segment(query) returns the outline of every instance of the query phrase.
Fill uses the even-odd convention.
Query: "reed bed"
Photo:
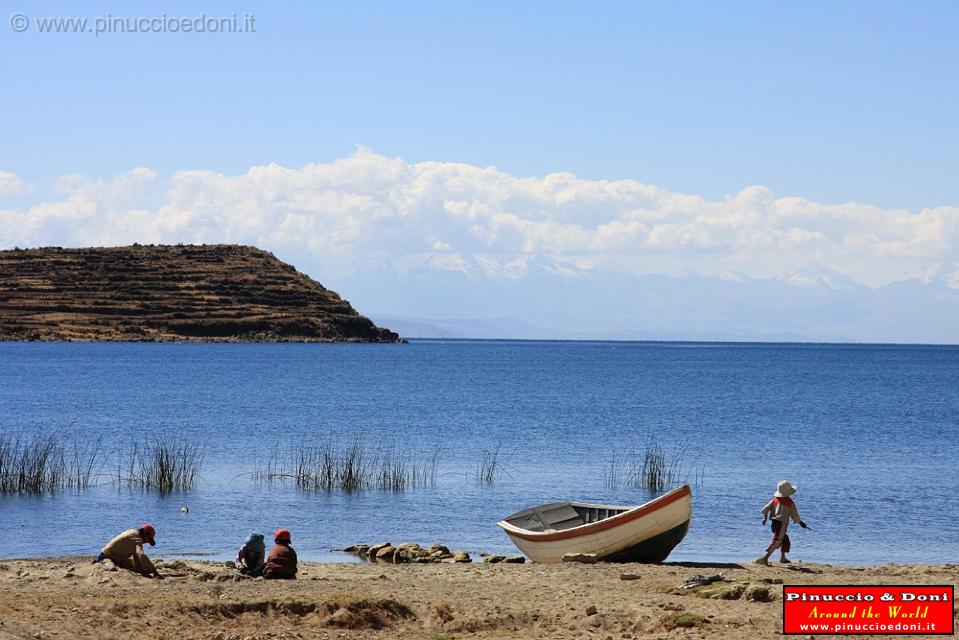
[[[141,443],[134,443],[132,449],[119,451],[115,480],[118,485],[158,491],[164,493],[189,490],[195,487],[204,458],[204,446],[175,436],[166,438],[153,438]]]
[[[664,491],[681,482],[688,482],[691,473],[695,484],[700,484],[704,475],[704,468],[695,469],[686,463],[689,450],[689,444],[682,444],[673,452],[669,452],[654,438],[649,438],[642,451],[634,451],[614,455],[605,468],[605,485],[609,488],[632,487],[657,492]]]
[[[82,489],[95,485],[103,458],[99,442],[82,442],[75,438],[68,444],[65,439],[55,434],[48,434],[29,437],[0,435],[0,494],[34,494],[55,492],[70,489]]]
[[[258,464],[252,474],[253,479],[261,482],[290,481],[302,489],[312,491],[327,491],[340,490],[349,492],[367,490],[398,491],[436,485],[439,449],[426,452],[400,449],[392,443],[369,445],[359,438],[354,438],[342,445],[331,438],[313,445],[292,447],[285,453],[274,448],[262,467]]]
[[[481,459],[477,466],[475,474],[475,480],[478,485],[488,485],[495,484],[504,471],[505,462],[501,456],[501,448],[498,444],[494,449],[484,449]]]

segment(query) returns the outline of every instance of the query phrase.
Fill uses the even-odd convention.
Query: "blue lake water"
[[[669,559],[696,561],[741,561],[756,558],[769,539],[758,513],[781,478],[798,483],[797,505],[812,531],[793,530],[794,559],[830,563],[959,562],[959,523],[955,501],[959,491],[959,347],[665,343],[417,341],[407,345],[356,345],[0,344],[0,433],[9,434],[55,432],[102,442],[110,461],[149,434],[177,433],[206,446],[200,485],[188,493],[163,496],[104,484],[94,489],[41,496],[0,496],[0,558],[93,553],[117,531],[149,520],[158,528],[158,544],[150,553],[167,557],[196,553],[229,558],[249,531],[289,527],[300,557],[312,560],[345,560],[328,550],[357,542],[438,542],[472,551],[513,552],[495,520],[541,502],[575,499],[632,504],[650,499],[646,491],[606,485],[606,468],[613,456],[641,450],[651,435],[669,452],[687,446],[684,461],[695,495],[690,533]],[[403,492],[308,493],[291,486],[258,484],[248,476],[271,452],[330,435],[425,452],[440,448],[437,485]],[[494,485],[478,485],[474,475],[483,452],[499,447],[506,471]]]

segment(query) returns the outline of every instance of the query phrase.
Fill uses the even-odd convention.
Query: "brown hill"
[[[126,247],[70,249],[52,248],[0,251],[0,340],[89,341],[194,341],[399,342],[398,334],[375,326],[369,319],[357,313],[347,301],[269,253],[254,247],[227,245],[133,246]]]

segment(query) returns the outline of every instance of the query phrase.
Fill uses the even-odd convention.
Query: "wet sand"
[[[773,638],[781,635],[781,584],[958,584],[959,565],[886,565],[864,568],[809,564],[758,566],[745,561],[739,565],[624,565],[448,564],[400,565],[302,563],[297,581],[269,581],[239,577],[221,563],[172,561],[159,565],[168,578],[155,581],[126,572],[108,572],[85,557],[23,560],[0,560],[0,640],[17,639],[117,638],[235,640],[353,639],[548,638],[590,639],[625,638]],[[686,591],[678,587],[695,574],[710,576],[722,573],[725,580]]]

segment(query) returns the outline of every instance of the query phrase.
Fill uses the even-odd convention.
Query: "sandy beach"
[[[959,565],[886,565],[862,568],[798,563],[789,566],[661,564],[657,565],[623,564],[443,564],[413,565],[301,563],[300,580],[272,581],[239,577],[222,563],[170,560],[159,565],[167,579],[153,580],[122,571],[108,572],[85,557],[0,561],[0,639],[125,638],[231,640],[279,640],[359,638],[567,638],[571,639],[644,638],[771,638],[781,635],[781,584],[958,584]],[[695,574],[711,576],[721,573],[724,579],[699,588],[682,590],[681,585]]]

